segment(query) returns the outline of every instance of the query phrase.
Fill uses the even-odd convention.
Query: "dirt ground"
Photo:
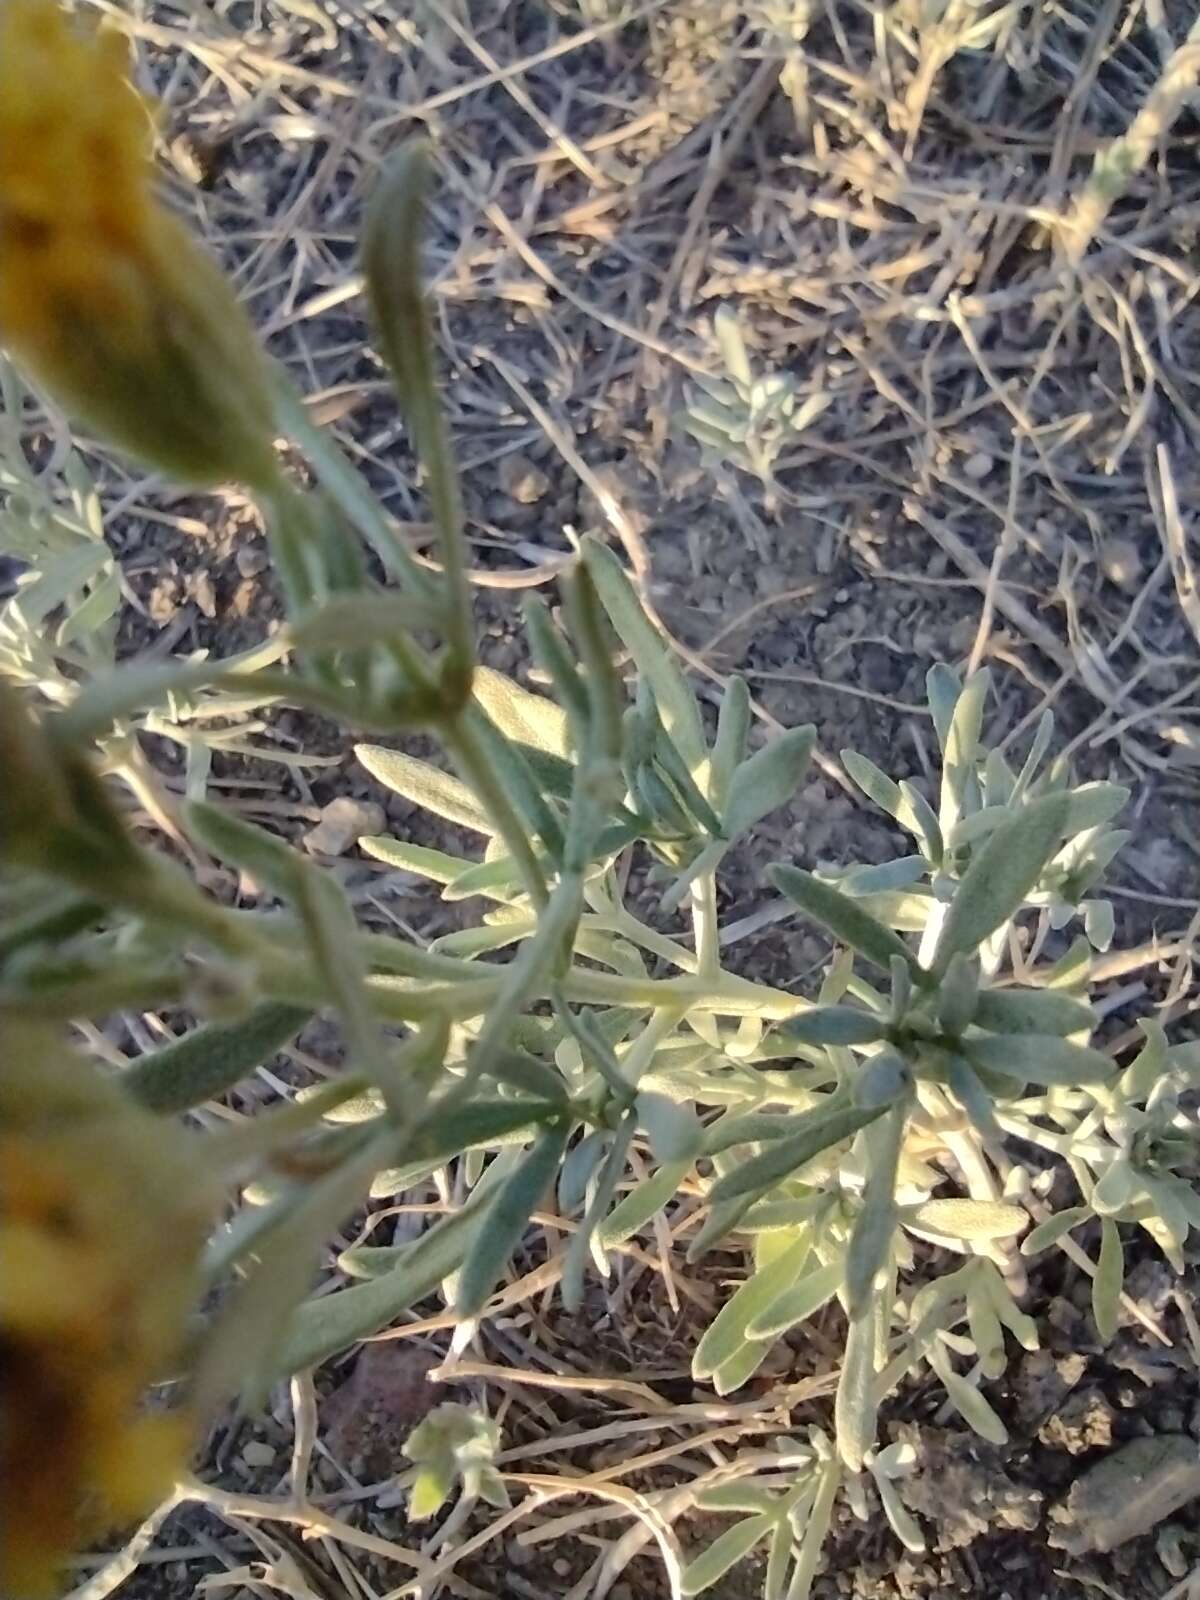
[[[1200,905],[1200,825],[1196,821],[1200,612],[1188,547],[1200,476],[1200,319],[1196,314],[1200,123],[1185,105],[1071,272],[1055,252],[1053,226],[1080,193],[1097,150],[1129,126],[1197,15],[1185,0],[865,4],[865,0],[422,0],[84,0],[130,33],[143,82],[161,99],[164,173],[172,193],[233,271],[265,337],[421,550],[424,504],[409,448],[364,319],[355,243],[362,204],[387,153],[415,132],[429,135],[438,170],[427,249],[452,428],[462,463],[485,661],[526,675],[517,604],[570,554],[569,530],[604,534],[622,554],[707,695],[741,671],[768,726],[815,722],[823,761],[801,794],[726,862],[720,896],[731,967],[802,987],[823,964],[828,944],[794,921],[764,919],[763,863],[888,859],[898,841],[889,824],[849,792],[836,758],[847,745],[918,783],[932,770],[923,676],[934,661],[993,668],[990,732],[1020,753],[1048,704],[1081,774],[1133,784],[1133,837],[1111,874],[1118,948],[1142,952],[1106,990],[1113,1015],[1163,1002],[1176,1030],[1194,1032],[1190,964],[1155,958],[1155,943],[1190,946]],[[1108,1554],[1061,1548],[1055,1510],[1086,1471],[1134,1439],[1200,1436],[1191,1270],[1181,1287],[1150,1257],[1132,1264],[1132,1292],[1168,1342],[1132,1322],[1103,1350],[1088,1313],[1087,1282],[1063,1261],[1034,1274],[1030,1305],[1049,1338],[989,1391],[1012,1436],[1002,1451],[962,1431],[919,1386],[895,1398],[886,1427],[917,1430],[922,1467],[903,1489],[929,1533],[929,1554],[905,1553],[877,1508],[839,1522],[815,1594],[906,1600],[968,1595],[1134,1599],[1187,1595],[1200,1529],[1192,1506]],[[454,1393],[486,1398],[517,1471],[582,1476],[616,1460],[661,1453],[620,1480],[636,1490],[676,1486],[745,1432],[827,1421],[840,1332],[833,1316],[781,1352],[767,1379],[720,1405],[688,1377],[694,1336],[745,1264],[722,1252],[668,1293],[654,1272],[623,1262],[616,1298],[593,1297],[576,1320],[538,1300],[484,1330],[481,1373]],[[168,1517],[122,1594],[392,1595],[410,1576],[388,1549],[420,1542],[392,1488],[404,1435],[441,1391],[423,1380],[448,1338],[432,1308],[426,1321],[319,1373],[314,1490],[333,1530],[288,1520],[288,1460],[297,1436],[290,1397],[219,1432],[198,1469],[211,1489]],[[280,608],[255,514],[233,497],[183,498],[103,466],[109,536],[128,586],[121,650],[232,652],[260,638]],[[469,1546],[444,1583],[457,1596],[665,1595],[652,1541],[596,1587],[595,1560],[638,1524],[608,1500],[558,1499],[489,1541],[482,1515],[454,1535]],[[798,415],[765,477],[696,442],[684,423],[701,378],[723,372],[714,315],[734,311],[756,376],[789,377]],[[272,769],[259,809],[295,837],[339,794],[381,804],[391,830],[444,845],[446,835],[357,767],[346,735],[285,713],[263,737],[333,764]],[[387,904],[425,938],[456,925],[433,889],[410,886]],[[758,1593],[763,1568],[753,1559],[710,1591],[725,1600]],[[336,868],[366,890],[378,869],[351,852]],[[680,1525],[698,1543],[724,1526],[712,1518]],[[236,785],[246,769],[218,757],[213,774]],[[601,1373],[594,1389],[552,1381]],[[689,1419],[656,1423],[666,1401]]]

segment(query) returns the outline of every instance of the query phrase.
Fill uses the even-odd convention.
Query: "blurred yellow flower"
[[[216,1200],[183,1131],[137,1108],[44,1028],[5,1023],[0,1041],[0,1513],[0,1592],[9,1600],[52,1594],[63,1562],[81,1543],[145,1513],[170,1490],[187,1457],[192,1426],[187,1413],[145,1410],[145,1390],[178,1362],[199,1290],[198,1262]]]
[[[209,483],[230,479],[269,484],[273,475],[273,410],[265,368],[248,321],[220,270],[153,194],[151,110],[128,81],[126,47],[117,33],[74,24],[53,0],[4,0],[0,7],[0,339],[47,391],[97,434],[186,482]]]

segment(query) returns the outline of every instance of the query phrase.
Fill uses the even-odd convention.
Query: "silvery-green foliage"
[[[911,1373],[930,1375],[968,1426],[998,1444],[1007,1430],[985,1387],[1039,1334],[1024,1304],[1024,1261],[1061,1248],[1092,1273],[1096,1328],[1109,1338],[1120,1321],[1124,1240],[1141,1227],[1178,1269],[1200,1209],[1193,1182],[1200,1051],[1146,1022],[1141,1050],[1120,1063],[1097,1041],[1088,974],[1113,925],[1098,882],[1124,836],[1113,827],[1127,792],[1112,782],[1078,782],[1054,752],[1048,712],[1016,763],[986,745],[989,679],[934,667],[927,688],[941,777],[931,792],[847,750],[846,772],[908,838],[887,864],[777,863],[764,881],[831,940],[830,960],[814,1000],[726,970],[717,889],[729,848],[798,791],[814,748],[812,727],[756,739],[746,684],[732,677],[711,720],[612,550],[586,537],[551,609],[534,599],[524,618],[537,680],[523,685],[476,664],[456,480],[432,381],[432,347],[416,284],[414,215],[421,163],[408,156],[385,183],[368,226],[367,276],[383,347],[428,474],[444,570],[418,568],[375,499],[281,381],[278,418],[319,484],[310,496],[282,481],[264,509],[288,600],[288,624],[258,656],[111,666],[100,611],[114,602],[92,502],[80,486],[38,511],[30,577],[3,615],[0,666],[39,705],[40,723],[1,704],[0,1017],[88,1018],[174,1005],[201,1017],[197,1027],[123,1068],[126,1092],[162,1116],[201,1106],[238,1084],[320,1010],[339,1020],[346,1062],[337,1077],[220,1136],[221,1168],[247,1174],[234,1215],[210,1250],[210,1282],[230,1293],[192,1376],[201,1411],[241,1381],[250,1391],[346,1349],[435,1295],[457,1315],[460,1351],[480,1321],[523,1299],[526,1267],[574,1308],[614,1270],[613,1255],[667,1212],[694,1261],[717,1248],[749,1267],[696,1343],[694,1377],[727,1395],[748,1382],[781,1336],[815,1319],[845,1343],[832,1426],[705,1491],[704,1504],[740,1518],[684,1571],[683,1589],[697,1594],[755,1546],[768,1546],[767,1596],[806,1597],[839,1492],[861,1510],[870,1485],[906,1546],[923,1538],[897,1487],[913,1460],[880,1432],[878,1410]],[[358,760],[375,780],[468,840],[438,849],[398,834],[362,840],[365,852],[469,913],[429,946],[392,924],[364,923],[337,876],[205,793],[208,759],[267,702],[291,704],[356,730]],[[188,803],[178,821],[190,846],[256,881],[258,909],[231,909],[129,833],[100,779],[96,761],[129,776],[142,732],[167,732],[189,747]],[[425,1515],[456,1489],[501,1503],[494,1425],[443,1407],[409,1442]],[[432,1186],[446,1204],[415,1239],[343,1249],[335,1291],[312,1293],[323,1243],[357,1207]],[[720,322],[733,395],[748,406],[756,381],[727,317]],[[94,660],[44,625],[95,603]],[[1047,1216],[1040,1174],[1062,1163],[1076,1202]],[[766,387],[756,417],[795,422],[783,386]],[[544,1255],[546,1212],[569,1225],[570,1243],[550,1262]],[[435,736],[437,758],[400,748],[410,730]],[[629,893],[633,865],[648,866],[640,899]],[[367,578],[368,549],[388,581]]]
[[[29,465],[18,431],[28,395],[14,367],[0,358],[0,556],[13,564],[12,593],[0,603],[0,677],[57,709],[70,706],[89,679],[114,669],[118,615],[123,599],[121,575],[106,538],[100,494],[84,457],[72,448],[65,449],[55,473],[36,473]],[[252,674],[282,656],[284,641],[271,642],[223,663],[232,680],[227,688],[205,683],[191,690],[178,686],[159,703],[117,721],[106,731],[100,749],[107,768],[125,779],[143,803],[153,794],[154,782],[140,752],[139,735],[157,735],[180,747],[185,757],[189,795],[204,797],[214,754],[252,756],[286,765],[313,768],[330,764],[330,758],[293,753],[275,741],[261,712],[273,697],[257,690]]]
[[[822,389],[803,396],[792,374],[769,370],[755,374],[735,312],[730,306],[721,306],[715,315],[714,328],[725,372],[720,377],[697,375],[686,386],[682,419],[685,429],[706,449],[755,473],[766,484],[770,484],[774,462],[791,437],[799,434],[829,406],[832,397]]]

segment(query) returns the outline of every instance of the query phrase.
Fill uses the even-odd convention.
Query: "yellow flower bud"
[[[117,33],[74,26],[53,0],[5,0],[0,7],[0,340],[62,406],[102,437],[182,481],[202,485],[235,478],[257,486],[273,478],[273,409],[266,369],[247,319],[219,268],[153,194],[152,126],[149,108],[128,81],[126,48]]]
[[[170,1490],[186,1460],[193,1423],[186,1413],[144,1409],[147,1386],[169,1375],[181,1355],[190,1315],[199,1296],[199,1257],[217,1200],[184,1131],[137,1108],[110,1082],[98,1076],[47,1028],[6,1022],[0,1025],[0,1549],[0,1593],[15,1600],[53,1593],[61,1564],[82,1542],[145,1513]]]

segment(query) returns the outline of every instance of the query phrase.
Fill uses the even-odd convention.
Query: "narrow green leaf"
[[[699,1556],[689,1563],[683,1573],[681,1591],[684,1596],[693,1596],[701,1593],[715,1583],[738,1562],[744,1559],[758,1543],[770,1535],[775,1525],[774,1515],[761,1515],[738,1522],[721,1535]]]
[[[902,824],[915,834],[926,856],[934,866],[940,865],[944,856],[945,845],[940,826],[932,807],[917,787],[908,780],[902,780],[899,787],[904,807],[901,817]]]
[[[958,952],[951,958],[938,990],[937,1001],[937,1015],[939,1023],[945,1033],[955,1038],[961,1035],[972,1021],[977,1009],[979,986],[979,970],[977,960],[962,952]]]
[[[1001,1378],[1006,1368],[1006,1355],[1003,1330],[990,1295],[982,1285],[972,1282],[968,1287],[966,1298],[968,1326],[984,1376],[993,1379]]]
[[[876,1041],[882,1037],[886,1028],[886,1019],[854,1007],[836,1005],[814,1007],[809,1011],[787,1020],[780,1025],[780,1031],[789,1037],[803,1043],[814,1045],[838,1045],[845,1046]]]
[[[505,675],[481,665],[476,667],[472,687],[474,698],[501,733],[515,742],[567,761],[571,759],[568,739],[566,713],[554,701],[529,691]]]
[[[864,794],[882,809],[898,820],[906,807],[898,784],[866,757],[853,750],[846,749],[841,752],[841,759],[848,773]]]
[[[671,916],[678,908],[698,877],[715,871],[729,846],[726,839],[718,839],[705,846],[659,897],[659,910],[663,916]]]
[[[860,1065],[851,1083],[855,1104],[863,1109],[889,1106],[912,1086],[912,1068],[897,1050],[879,1050]]]
[[[281,1336],[319,1265],[323,1240],[336,1229],[364,1195],[388,1135],[375,1135],[364,1148],[296,1195],[233,1291],[202,1350],[197,1379],[197,1404],[208,1405],[237,1387],[251,1404],[261,1404],[274,1375],[274,1354]]]
[[[1107,1344],[1115,1337],[1120,1321],[1120,1302],[1124,1273],[1124,1255],[1118,1227],[1111,1217],[1101,1217],[1102,1236],[1098,1265],[1092,1281],[1092,1310],[1097,1329],[1102,1340]]]
[[[1089,1005],[1052,990],[1004,989],[983,989],[979,995],[973,1020],[981,1028],[1000,1034],[1038,1034],[1063,1036],[1083,1031],[1091,1032],[1096,1024],[1095,1014]]]
[[[596,1230],[608,1213],[619,1181],[625,1170],[629,1145],[636,1128],[636,1118],[631,1114],[625,1117],[613,1136],[612,1143],[596,1181],[594,1194],[584,1217],[568,1245],[560,1286],[563,1303],[568,1311],[577,1312],[583,1299],[583,1274],[586,1257],[590,1252],[598,1270],[607,1272],[607,1261],[602,1247],[596,1239]]]
[[[360,848],[368,855],[398,869],[444,884],[453,882],[479,864],[438,850],[388,836],[364,836],[359,841]]]
[[[519,810],[529,829],[536,833],[555,862],[562,861],[563,829],[558,815],[546,797],[520,747],[503,734],[478,705],[469,709],[464,719],[477,739],[495,778]]]
[[[691,1103],[677,1103],[663,1095],[644,1091],[638,1095],[635,1103],[639,1122],[648,1134],[656,1156],[661,1164],[694,1160],[702,1148],[704,1131]]]
[[[1029,1216],[1022,1207],[997,1201],[987,1201],[968,1198],[935,1198],[914,1207],[905,1209],[901,1219],[904,1226],[967,1241],[1006,1238],[1020,1233],[1028,1226]]]
[[[1102,826],[1113,818],[1124,808],[1130,797],[1130,791],[1127,787],[1110,782],[1096,781],[1065,791],[1065,797],[1068,803],[1068,814],[1063,832],[1068,837]]]
[[[597,1229],[597,1239],[603,1248],[613,1248],[635,1234],[674,1197],[682,1180],[691,1169],[692,1161],[678,1161],[660,1167],[653,1175],[634,1186]]]
[[[482,954],[505,947],[531,935],[537,927],[537,915],[531,911],[504,920],[479,926],[463,928],[434,940],[430,947],[432,953],[470,959]]]
[[[406,1309],[420,1301],[460,1266],[465,1254],[488,1221],[493,1190],[507,1171],[501,1156],[459,1210],[443,1218],[412,1244],[398,1248],[405,1253],[392,1271],[365,1283],[308,1301],[292,1313],[279,1343],[273,1370],[280,1377],[315,1366],[337,1352],[383,1328]]]
[[[935,663],[928,671],[926,677],[927,699],[941,749],[946,752],[955,709],[962,687],[959,677],[952,669],[943,663]]]
[[[747,1341],[712,1374],[711,1381],[717,1394],[723,1397],[741,1388],[758,1369],[769,1354],[769,1345],[764,1342]]]
[[[824,1265],[813,1268],[763,1310],[751,1318],[746,1326],[746,1336],[753,1340],[767,1340],[777,1337],[792,1327],[805,1321],[829,1301],[843,1285],[845,1262],[839,1257]]]
[[[529,595],[523,603],[522,612],[531,653],[538,666],[550,680],[569,720],[571,738],[576,752],[585,746],[590,719],[590,708],[587,688],[559,630],[555,625],[544,602],[537,595]],[[570,750],[566,747],[563,752],[570,759]]]
[[[1021,1254],[1027,1256],[1033,1256],[1054,1244],[1091,1216],[1091,1208],[1085,1204],[1063,1210],[1048,1217],[1034,1227],[1021,1243]]]
[[[847,1139],[881,1115],[887,1109],[886,1104],[866,1109],[845,1105],[832,1108],[824,1107],[800,1114],[795,1119],[795,1132],[774,1142],[769,1149],[725,1174],[713,1187],[709,1195],[710,1203],[730,1201],[744,1195],[756,1194],[801,1168],[831,1146]]]
[[[199,843],[223,860],[248,870],[259,881],[281,897],[290,899],[296,894],[300,875],[308,865],[291,847],[264,830],[208,802],[193,802],[187,806],[188,827]]]
[[[796,1130],[794,1120],[790,1114],[777,1112],[748,1112],[723,1115],[707,1129],[704,1141],[704,1153],[710,1156],[719,1154],[740,1144],[754,1143],[783,1137]]]
[[[1145,1042],[1138,1054],[1125,1070],[1120,1081],[1120,1093],[1131,1101],[1143,1101],[1169,1066],[1167,1037],[1160,1023],[1142,1018],[1138,1023],[1145,1037]]]
[[[427,145],[412,139],[389,158],[372,194],[362,226],[362,267],[379,347],[395,381],[396,390],[417,455],[425,469],[433,523],[438,531],[447,643],[443,680],[459,697],[468,685],[475,658],[470,595],[466,570],[462,507],[455,458],[449,439],[436,379],[430,314],[421,279],[420,248],[424,201],[430,166]]]
[[[802,869],[780,864],[769,867],[768,875],[775,886],[812,918],[822,924],[842,942],[852,947],[882,970],[888,971],[891,958],[898,955],[909,967],[917,984],[924,984],[930,976],[920,968],[914,954],[898,935],[878,922],[851,898]]]
[[[1028,806],[991,834],[972,860],[959,885],[944,922],[932,969],[939,978],[945,971],[952,956],[959,952],[973,956],[986,939],[1019,909],[1057,847],[1066,823],[1068,803],[1063,795],[1051,795]]]
[[[409,1141],[405,1153],[412,1163],[419,1162],[431,1168],[466,1150],[489,1146],[520,1135],[527,1137],[560,1112],[558,1100],[480,1098],[448,1111],[435,1107],[430,1107],[425,1123]]]
[[[985,1141],[1000,1141],[1004,1137],[995,1116],[992,1095],[968,1061],[961,1056],[955,1055],[950,1058],[947,1076],[950,1088],[974,1127]]]
[[[696,1507],[704,1511],[760,1515],[773,1511],[774,1499],[769,1490],[755,1486],[753,1480],[741,1479],[702,1489],[696,1494]]]
[[[0,917],[0,963],[7,961],[17,950],[42,944],[61,946],[75,935],[102,922],[107,910],[100,900],[79,895],[70,889],[53,887],[43,879],[30,877],[29,883],[32,893],[28,898],[5,899]]]
[[[382,1028],[371,1007],[366,985],[367,967],[357,940],[357,924],[344,887],[334,875],[307,865],[296,874],[295,903],[308,936],[308,953],[340,1014],[350,1060],[382,1087],[394,1112],[398,1108],[397,1075],[387,1053]]]
[[[1009,800],[1009,805],[1016,805],[1024,796],[1037,776],[1037,772],[1053,738],[1054,726],[1054,714],[1048,708],[1041,716],[1028,754],[1014,785]]]
[[[924,856],[906,856],[876,865],[849,868],[836,884],[841,891],[858,899],[886,894],[911,887],[927,875],[929,868]]]
[[[717,730],[710,759],[709,800],[719,814],[724,811],[733,775],[743,762],[750,728],[750,694],[744,679],[735,674],[728,679],[719,709]]]
[[[1112,1058],[1097,1050],[1073,1044],[1056,1035],[1017,1035],[1008,1034],[971,1038],[963,1042],[962,1049],[975,1065],[1022,1081],[1046,1085],[1059,1084],[1073,1085],[1101,1082],[1116,1072],[1116,1065]]]
[[[585,564],[576,562],[561,582],[566,622],[582,669],[588,702],[588,738],[580,757],[592,770],[593,779],[603,765],[620,763],[622,742],[622,721],[625,698],[624,686],[616,668],[617,642],[600,601],[593,578]]]
[[[841,1374],[835,1400],[835,1431],[839,1458],[852,1473],[862,1471],[866,1453],[875,1443],[877,1404],[875,1396],[877,1321],[880,1314],[878,1298],[870,1298],[859,1316],[849,1322]]]
[[[876,1280],[891,1254],[897,1221],[895,1193],[899,1158],[908,1116],[908,1103],[892,1105],[884,1116],[863,1132],[866,1149],[866,1181],[861,1208],[855,1220],[846,1254],[845,1273],[845,1295],[847,1315],[853,1320],[861,1316],[875,1293]]]
[[[751,1195],[744,1195],[710,1204],[707,1215],[699,1231],[691,1240],[686,1257],[688,1264],[696,1263],[716,1243],[741,1225],[742,1220],[753,1205],[755,1197]]]
[[[800,1546],[787,1594],[786,1600],[808,1600],[817,1568],[831,1524],[834,1504],[842,1479],[841,1464],[835,1454],[823,1468],[820,1481]]]
[[[807,770],[815,742],[815,728],[810,725],[784,732],[736,768],[729,785],[728,796],[723,815],[723,827],[726,837],[733,839],[752,828],[757,822],[792,799]]]
[[[463,1265],[458,1287],[456,1314],[461,1319],[477,1316],[490,1296],[512,1253],[522,1238],[530,1217],[557,1168],[568,1130],[562,1122],[544,1128],[533,1148],[507,1180],[489,1209],[487,1228],[476,1237]]]
[[[703,1381],[732,1359],[746,1341],[748,1324],[768,1309],[779,1296],[795,1282],[811,1252],[811,1233],[804,1228],[798,1237],[771,1261],[754,1272],[722,1307],[697,1346],[692,1360],[692,1375],[698,1381]]]
[[[288,639],[300,651],[350,648],[389,641],[407,630],[426,628],[435,620],[427,601],[394,592],[358,590],[350,592],[340,591],[288,627]]]
[[[895,1484],[883,1476],[876,1476],[875,1481],[885,1515],[893,1531],[904,1546],[913,1553],[923,1553],[927,1546],[918,1524],[901,1500]]]
[[[702,768],[708,752],[696,700],[677,661],[654,628],[615,554],[591,537],[583,542],[584,558],[601,601],[619,637],[630,652],[639,671],[649,683],[661,722],[693,776]]]
[[[489,836],[495,831],[486,812],[466,785],[456,778],[404,752],[364,743],[355,747],[355,756],[370,775],[394,792],[444,819]]]
[[[546,1101],[565,1104],[567,1100],[567,1088],[559,1073],[534,1055],[514,1047],[495,1051],[489,1063],[489,1071],[491,1076],[528,1094]]]
[[[1012,807],[1007,805],[994,805],[968,814],[960,819],[946,836],[945,843],[947,848],[953,851],[979,843],[1014,814]]]
[[[566,1152],[560,1171],[557,1187],[558,1206],[561,1214],[568,1217],[582,1204],[588,1185],[605,1156],[611,1135],[604,1129],[595,1129],[588,1133]]]
[[[748,393],[754,383],[754,379],[740,326],[736,309],[728,304],[722,304],[717,310],[714,317],[714,330],[719,348],[728,376],[738,388]]]
[[[519,865],[508,855],[494,859],[465,865],[462,871],[444,887],[442,898],[451,903],[479,895],[506,903],[514,903],[524,892]]]
[[[1001,1446],[1009,1441],[1006,1427],[980,1391],[953,1370],[943,1346],[936,1344],[930,1349],[930,1358],[946,1391],[947,1398],[971,1429],[990,1443]]]
[[[974,774],[984,708],[991,675],[985,668],[973,674],[957,698],[946,739],[939,812],[939,827],[943,836],[947,836],[966,808],[966,802]]]
[[[268,1001],[237,1022],[207,1024],[189,1031],[173,1042],[139,1058],[120,1075],[119,1083],[135,1100],[158,1113],[177,1112],[191,1108],[226,1091],[270,1057],[303,1027],[313,1013],[307,1009]]]

